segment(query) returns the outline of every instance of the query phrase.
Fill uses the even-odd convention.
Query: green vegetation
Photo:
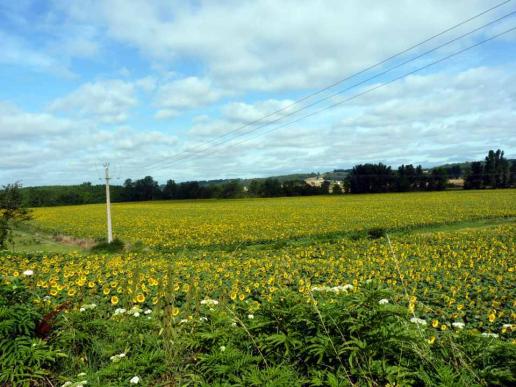
[[[506,188],[516,186],[516,160],[506,160],[501,150],[490,150],[484,162],[478,162],[447,165],[424,170],[421,166],[402,165],[396,170],[382,164],[360,164],[348,170],[337,170],[322,174],[295,174],[266,178],[176,182],[172,179],[161,185],[150,176],[135,180],[127,179],[122,186],[111,186],[111,201],[116,202],[162,200],[210,199],[228,199],[258,197],[305,196],[350,193],[375,193],[421,191],[439,191],[448,188],[448,179],[466,177],[464,188],[469,189],[492,188]],[[24,205],[31,207],[39,207],[63,205],[103,203],[105,199],[105,185],[93,185],[89,182],[74,186],[27,187],[21,190]],[[304,181],[309,178],[318,178],[311,182]]]
[[[101,242],[91,250],[57,252],[30,250],[0,251],[0,350],[0,385],[109,386],[133,385],[164,386],[204,385],[339,386],[387,385],[476,386],[515,384],[516,344],[514,285],[516,258],[515,190],[491,190],[259,199],[132,203],[116,204],[113,209],[115,234],[124,240],[109,245]],[[53,244],[79,242],[78,237],[97,238],[105,234],[105,206],[99,205],[35,208],[33,223],[18,230],[20,238],[48,238]]]

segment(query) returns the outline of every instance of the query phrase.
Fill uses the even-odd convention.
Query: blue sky
[[[0,137],[3,152],[0,161],[0,185],[19,180],[25,185],[78,183],[98,180],[101,162],[110,161],[116,176],[136,178],[150,174],[162,181],[245,177],[346,168],[360,162],[381,161],[395,166],[404,163],[420,163],[427,166],[448,162],[479,159],[490,149],[503,148],[509,157],[516,157],[516,35],[514,31],[456,57],[306,119],[302,116],[381,84],[477,42],[516,26],[515,14],[402,67],[298,113],[293,112],[303,105],[290,106],[294,101],[380,61],[502,1],[337,1],[140,1],[110,0],[55,1],[0,0]],[[510,2],[381,66],[304,102],[310,103],[342,90],[471,30],[516,10],[516,1]],[[264,119],[281,108],[285,110]]]

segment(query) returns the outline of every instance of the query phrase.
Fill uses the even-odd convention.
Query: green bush
[[[35,385],[38,381],[45,380],[50,373],[49,369],[59,357],[63,356],[61,352],[52,348],[48,343],[41,339],[37,338],[35,332],[37,323],[42,319],[41,312],[34,306],[32,295],[19,281],[6,281],[0,276],[0,385],[24,386]]]
[[[92,252],[97,253],[115,253],[122,252],[124,249],[125,245],[123,241],[117,238],[116,238],[110,243],[106,242],[108,241],[103,241],[98,243],[94,246],[91,249]]]
[[[367,234],[370,239],[379,239],[386,236],[386,230],[383,228],[372,228],[367,231]]]

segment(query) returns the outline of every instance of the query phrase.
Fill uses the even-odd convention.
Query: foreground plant
[[[18,280],[6,281],[0,275],[0,385],[25,386],[33,385],[47,381],[50,374],[50,370],[59,358],[65,356],[62,352],[56,349],[40,338],[36,337],[36,328],[42,319],[42,310],[33,303],[36,299],[32,293]],[[31,275],[28,271],[25,275]]]

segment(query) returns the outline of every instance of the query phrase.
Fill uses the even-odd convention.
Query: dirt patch
[[[57,235],[53,237],[54,241],[55,241],[64,245],[73,246],[77,246],[83,249],[89,249],[96,245],[96,242],[92,239],[90,239],[78,238],[66,235]]]

